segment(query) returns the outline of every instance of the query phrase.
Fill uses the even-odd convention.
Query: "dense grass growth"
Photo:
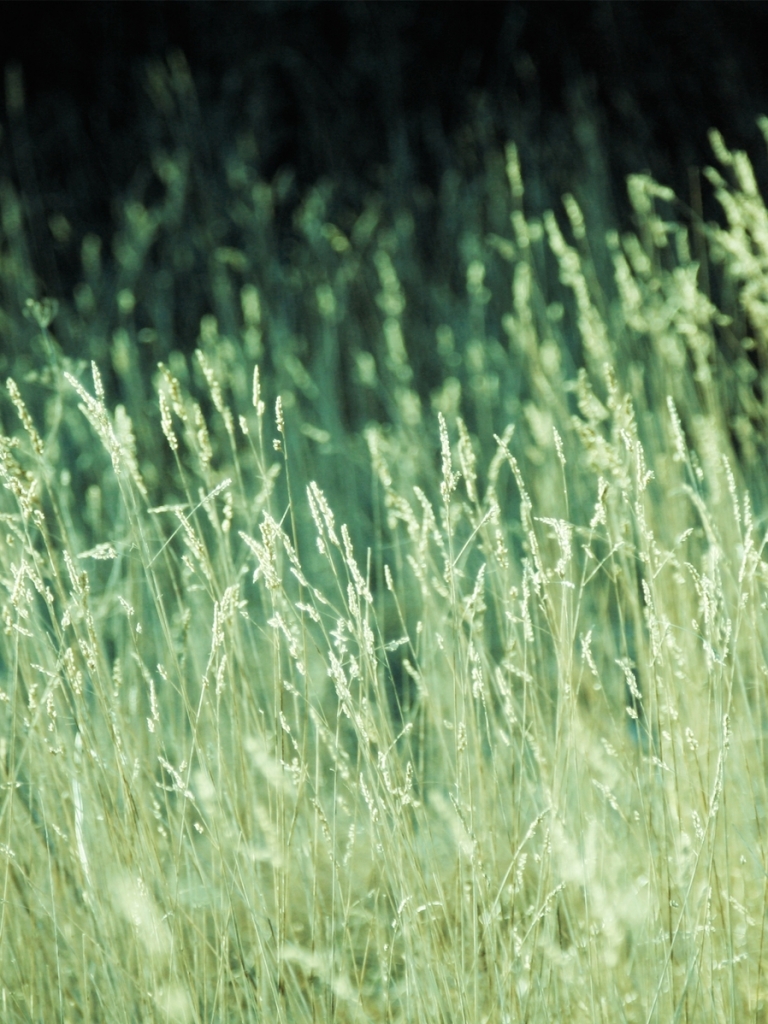
[[[418,218],[369,202],[343,228],[327,219],[322,188],[303,202],[289,258],[272,235],[281,184],[258,181],[245,156],[230,169],[237,245],[191,235],[179,241],[189,172],[181,152],[155,160],[166,193],[153,207],[132,201],[116,244],[117,278],[104,282],[96,239],[83,242],[84,279],[74,307],[36,299],[17,198],[3,189],[2,330],[7,346],[28,346],[0,409],[0,565],[3,617],[0,645],[0,1015],[3,1021],[185,1022],[278,1021],[765,1021],[768,840],[765,504],[768,218],[747,161],[711,136],[723,173],[707,172],[724,208],[724,226],[681,226],[672,193],[643,176],[629,180],[638,233],[592,240],[571,196],[560,213],[528,218],[515,147],[489,160],[482,189],[447,180],[441,252],[430,269],[416,265],[411,238]],[[149,362],[154,332],[173,334],[162,305],[184,253],[210,246],[206,278],[218,305],[202,322],[193,359],[175,348],[159,368]],[[63,356],[58,332],[104,354],[101,366]],[[148,280],[142,300],[157,313],[151,328],[133,322],[136,282]],[[100,310],[109,304],[122,320],[105,332]]]

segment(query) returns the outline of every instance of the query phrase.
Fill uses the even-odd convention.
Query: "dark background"
[[[5,3],[0,6],[0,62],[11,76],[20,68],[24,100],[8,92],[0,116],[0,179],[8,177],[23,194],[33,260],[49,294],[69,295],[80,271],[68,249],[52,247],[48,224],[52,211],[66,215],[78,239],[88,231],[110,236],[118,200],[169,131],[146,89],[147,62],[180,48],[189,63],[197,91],[198,120],[178,127],[214,181],[221,157],[246,125],[254,130],[258,171],[269,181],[281,167],[295,170],[296,190],[329,176],[351,205],[373,188],[406,203],[415,186],[435,190],[448,167],[471,176],[479,139],[500,146],[511,137],[520,144],[529,209],[558,205],[560,195],[588,179],[608,215],[626,227],[631,222],[623,184],[627,173],[646,169],[689,202],[693,169],[711,161],[706,130],[717,125],[731,147],[748,149],[764,185],[767,161],[754,117],[768,110],[768,71],[761,44],[768,35],[768,5],[759,2],[723,3],[454,3],[198,2]],[[717,213],[704,191],[705,214]]]

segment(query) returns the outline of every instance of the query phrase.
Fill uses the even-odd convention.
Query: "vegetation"
[[[93,235],[82,241],[83,277],[73,304],[41,297],[26,247],[20,201],[7,183],[2,192],[1,333],[18,358],[0,410],[2,637],[0,711],[0,1012],[5,1022],[458,1021],[765,1021],[767,1001],[766,900],[768,894],[766,448],[768,437],[768,216],[746,157],[711,135],[721,172],[706,171],[724,211],[723,225],[707,225],[647,176],[628,180],[638,230],[594,239],[573,196],[564,197],[564,214],[527,215],[516,147],[488,154],[480,180],[446,179],[432,265],[417,260],[418,210],[372,200],[332,221],[333,190],[321,184],[301,202],[289,253],[277,246],[285,179],[259,181],[245,138],[230,166],[229,240],[186,227],[195,174],[183,148],[154,157],[159,199],[127,203],[110,278]],[[172,280],[201,255],[212,300],[191,359],[172,344],[159,368],[148,359],[160,337],[174,339]],[[136,321],[137,301],[155,317],[151,327]]]

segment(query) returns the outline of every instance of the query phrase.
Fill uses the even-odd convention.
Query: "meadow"
[[[766,449],[768,441],[768,215],[748,158],[712,131],[713,166],[703,173],[723,212],[719,223],[705,223],[689,201],[641,174],[627,180],[636,230],[596,235],[572,194],[554,211],[526,212],[525,171],[515,145],[488,149],[472,182],[446,172],[428,267],[418,255],[424,195],[396,204],[381,195],[335,212],[332,183],[318,183],[295,209],[290,247],[279,241],[290,177],[260,180],[247,133],[230,156],[224,218],[201,211],[198,231],[185,219],[198,172],[183,143],[160,153],[121,210],[109,271],[98,236],[78,239],[82,275],[72,297],[41,294],[26,236],[23,200],[6,181],[0,190],[0,336],[14,363],[0,403],[0,885],[0,1019],[9,1022],[472,1022],[764,1022],[768,1016],[766,901],[768,895]],[[175,340],[182,281],[210,295],[211,308],[195,323],[193,353]],[[154,84],[179,100],[187,89],[181,71]],[[52,237],[65,242],[70,225],[52,217]]]

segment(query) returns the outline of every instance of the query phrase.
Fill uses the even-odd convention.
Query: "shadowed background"
[[[300,267],[308,241],[300,222],[311,188],[320,217],[348,232],[366,206],[393,225],[405,210],[415,277],[399,266],[406,293],[411,361],[425,393],[441,373],[432,358],[435,329],[449,301],[445,289],[462,296],[470,247],[462,235],[474,194],[488,191],[487,174],[510,138],[520,146],[527,214],[558,208],[565,190],[576,195],[597,240],[611,226],[633,227],[624,177],[642,169],[674,188],[681,201],[675,215],[685,222],[692,208],[709,220],[719,212],[698,170],[711,161],[706,132],[717,125],[733,148],[747,148],[763,186],[768,166],[754,117],[767,110],[768,73],[758,45],[768,27],[768,7],[759,3],[451,3],[199,2],[5,5],[0,60],[5,70],[5,102],[0,113],[0,159],[5,253],[22,245],[26,270],[16,274],[17,294],[1,296],[6,310],[30,297],[54,296],[62,306],[55,337],[65,354],[98,359],[109,379],[110,340],[120,325],[139,341],[146,372],[175,349],[188,352],[198,345],[200,318],[212,311],[230,334],[236,326],[211,281],[210,252],[242,245],[230,202],[244,164],[275,196],[268,261],[282,267]],[[151,209],[167,191],[157,172],[156,154],[183,155],[190,165],[181,212],[150,240],[133,278],[116,257],[126,231],[126,204],[134,200]],[[294,299],[284,308],[280,346],[304,359],[316,346]],[[0,322],[0,374],[11,370],[34,342]],[[195,88],[181,103],[169,88],[167,59],[180,51],[186,59]],[[505,209],[478,213],[478,230],[508,233]],[[132,294],[130,310],[116,308],[115,296],[122,288]],[[88,321],[85,329],[65,314],[67,305]],[[356,340],[340,337],[341,349],[355,348]],[[282,295],[291,289],[284,278],[274,286]],[[321,370],[333,373],[335,353]]]

